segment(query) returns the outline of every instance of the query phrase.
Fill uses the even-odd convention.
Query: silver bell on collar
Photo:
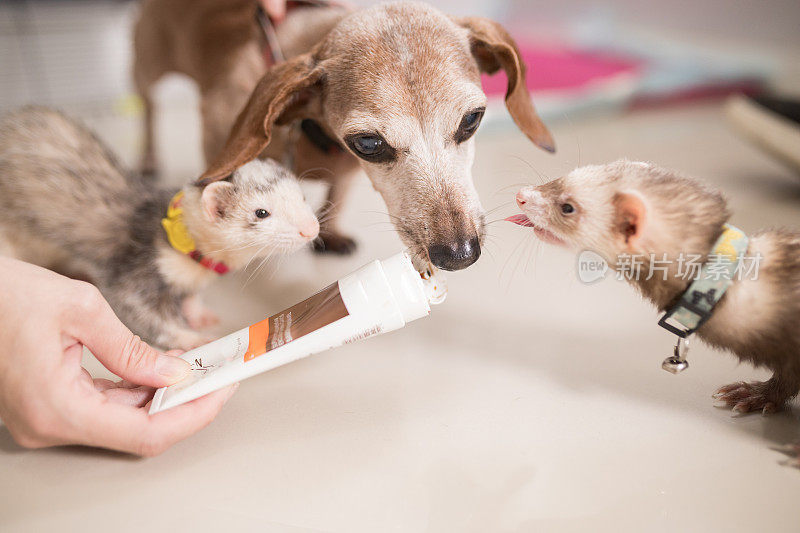
[[[667,371],[673,374],[677,374],[687,369],[689,364],[686,358],[689,348],[689,342],[687,338],[679,337],[674,349],[672,356],[665,359],[662,363],[662,369]]]

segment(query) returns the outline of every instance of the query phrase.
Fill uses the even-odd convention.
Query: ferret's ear
[[[214,222],[223,217],[227,208],[229,207],[233,196],[233,186],[230,182],[224,181],[218,181],[209,184],[203,188],[201,196],[201,204],[205,218],[210,222]]]
[[[518,127],[539,147],[549,152],[555,152],[555,144],[551,134],[536,112],[526,82],[526,66],[514,40],[503,26],[489,19],[478,17],[452,17],[455,23],[469,30],[469,36],[471,51],[480,71],[491,75],[501,68],[506,72],[508,80],[507,93],[505,99],[506,107]]]
[[[636,192],[631,191],[617,193],[614,198],[613,202],[615,210],[615,235],[620,241],[624,243],[626,250],[632,252],[636,250],[647,228],[647,207],[642,196]]]
[[[323,74],[311,52],[274,66],[263,76],[253,91],[247,103],[236,119],[225,145],[220,152],[197,181],[196,185],[204,185],[223,179],[237,168],[254,159],[269,144],[274,126],[285,124],[297,118],[304,118],[312,101],[319,93],[319,87]]]

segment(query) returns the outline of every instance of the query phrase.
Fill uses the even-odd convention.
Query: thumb
[[[89,285],[72,302],[72,308],[67,315],[67,324],[64,331],[86,346],[99,361],[113,373],[132,383],[154,387],[168,386],[180,380],[190,372],[190,365],[182,359],[162,353],[148,345],[121,323],[98,290]]]

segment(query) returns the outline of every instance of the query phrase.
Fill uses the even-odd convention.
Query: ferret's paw
[[[211,337],[191,330],[186,329],[172,332],[168,341],[164,343],[165,345],[186,351],[208,343],[215,339]]]
[[[203,330],[217,325],[220,321],[218,316],[207,308],[202,308],[199,312],[191,316],[186,316],[187,322],[192,329],[197,330]]]
[[[800,442],[773,447],[773,449],[789,456],[781,462],[782,465],[800,469]]]
[[[776,412],[780,407],[768,394],[769,390],[767,384],[763,382],[739,382],[721,387],[717,391],[713,396],[717,401],[715,405],[719,407],[732,408],[734,417],[756,411],[760,411],[764,414],[770,414]]]
[[[183,315],[189,327],[195,330],[203,330],[214,326],[218,324],[220,320],[216,314],[202,304],[197,296],[193,296],[185,299],[182,306]]]
[[[357,246],[355,240],[349,237],[335,233],[331,233],[317,238],[313,243],[314,251],[318,253],[330,253],[338,255],[348,255],[354,252]]]

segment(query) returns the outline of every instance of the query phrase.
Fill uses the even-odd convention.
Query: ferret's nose
[[[320,227],[317,219],[313,217],[301,225],[299,231],[301,237],[308,239],[312,239],[318,236]]]
[[[479,240],[476,236],[467,240],[445,244],[433,244],[429,246],[428,251],[431,262],[437,267],[449,271],[461,270],[475,263],[479,257],[481,252]]]
[[[516,195],[516,202],[520,208],[527,205],[529,208],[532,204],[536,204],[542,197],[541,193],[533,187],[528,186],[520,189]]]

